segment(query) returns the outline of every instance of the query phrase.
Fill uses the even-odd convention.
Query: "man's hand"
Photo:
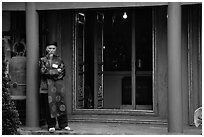
[[[57,69],[53,69],[49,70],[50,75],[57,75],[58,73]]]

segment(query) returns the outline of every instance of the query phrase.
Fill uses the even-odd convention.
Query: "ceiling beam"
[[[39,10],[51,10],[68,9],[81,9],[98,8],[105,8],[122,7],[133,7],[150,6],[157,6],[168,5],[168,2],[36,2],[36,9]],[[5,11],[12,11],[25,10],[25,7],[26,3],[24,2],[2,2],[2,10]],[[201,4],[203,4],[200,2],[181,2],[181,5]]]

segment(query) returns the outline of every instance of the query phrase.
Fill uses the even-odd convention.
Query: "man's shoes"
[[[67,125],[64,129],[68,131],[71,131],[71,128],[68,126]]]
[[[55,128],[53,127],[54,128],[49,128],[49,132],[52,133],[56,132],[55,131]]]

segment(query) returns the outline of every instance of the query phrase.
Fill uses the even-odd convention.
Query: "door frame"
[[[155,32],[156,28],[155,23],[156,14],[155,13],[155,9],[156,8],[152,7],[152,17],[153,21],[152,28],[152,52],[153,67],[152,76],[152,84],[153,90],[152,88],[153,96],[153,110],[139,110],[131,109],[133,110],[125,109],[97,109],[99,108],[91,109],[82,109],[84,108],[79,109],[76,107],[77,103],[77,86],[76,82],[77,72],[77,54],[76,49],[77,51],[76,44],[76,24],[74,19],[73,22],[73,31],[74,29],[73,35],[74,39],[73,44],[73,109],[72,109],[74,114],[121,114],[140,115],[157,115],[158,111],[158,101],[156,91],[156,79],[155,75],[156,69],[156,54],[155,37],[156,39]],[[132,72],[131,70],[132,78],[132,96],[133,106],[135,109],[135,94],[136,82],[135,77],[136,79],[135,70],[135,56],[134,49],[132,51],[133,56],[131,61],[132,67]],[[135,38],[134,40],[135,33],[135,29],[132,29],[132,48],[133,48],[135,48]],[[135,28],[134,24],[132,24],[132,28],[133,26]],[[76,14],[80,12],[81,11],[74,13]],[[134,14],[134,9],[133,12],[132,14]],[[134,19],[133,22],[134,23]]]
[[[188,51],[187,55],[188,61],[188,98],[189,96],[188,105],[188,124],[190,125],[194,125],[194,112],[197,108],[202,107],[202,60],[202,13],[202,7],[201,10],[199,5],[194,5],[196,6],[192,6],[188,7],[188,28],[187,32],[188,36]]]
[[[151,111],[156,114],[158,113],[158,105],[156,105],[157,103],[157,96],[155,88],[156,86],[156,74],[155,76],[156,68],[156,45],[155,47],[156,39],[155,41],[156,35],[156,29],[155,20],[156,18],[155,9],[156,8],[152,7],[152,68],[153,66],[152,71],[152,90],[153,106],[153,110],[137,110],[136,109],[136,100],[135,96],[137,91],[136,90],[136,59],[135,61],[136,57],[135,45],[136,47],[135,34],[136,33],[135,31],[136,27],[135,22],[135,12],[133,9],[132,14],[132,37],[131,41],[132,53],[132,58],[131,65],[132,69],[131,73],[132,75],[131,80],[132,84],[132,108],[134,109],[137,111]]]

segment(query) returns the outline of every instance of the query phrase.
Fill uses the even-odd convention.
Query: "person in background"
[[[41,95],[45,102],[45,107],[46,119],[48,126],[48,130],[51,134],[55,132],[56,123],[56,119],[58,122],[59,128],[62,129],[69,131],[71,130],[69,126],[68,125],[68,120],[66,111],[67,111],[64,98],[65,96],[65,88],[63,83],[63,79],[65,75],[65,66],[62,60],[59,56],[56,55],[57,43],[53,41],[53,42],[48,43],[46,46],[47,55],[41,58],[39,62],[41,78],[40,91]]]

